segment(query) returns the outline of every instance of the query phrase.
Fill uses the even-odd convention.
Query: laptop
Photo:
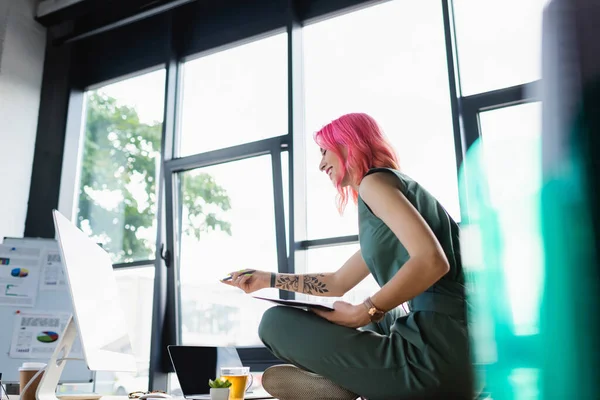
[[[237,352],[234,348],[199,346],[189,346],[169,345],[167,347],[172,364],[181,387],[182,392],[184,399],[197,400],[210,399],[210,388],[208,384],[209,380],[219,376],[219,368],[229,366],[241,366]],[[274,399],[264,389],[260,389],[250,390],[246,392],[245,399],[251,400],[256,399]]]

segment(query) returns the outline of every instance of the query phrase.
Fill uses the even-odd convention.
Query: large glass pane
[[[541,159],[541,103],[531,103],[480,113],[480,120],[486,173],[490,196],[490,203],[497,213],[499,232],[499,251],[503,280],[497,282],[497,289],[503,290],[503,296],[508,297],[511,306],[513,329],[516,335],[526,335],[538,333],[540,304],[543,285],[543,269],[544,265],[540,215],[540,192],[542,184]]]
[[[164,99],[165,69],[157,71],[86,92],[86,107],[85,134],[81,164],[79,197],[76,220],[78,227],[104,248],[111,256],[114,263],[119,263],[153,259],[155,255],[157,178],[159,172]]]
[[[310,273],[333,272],[339,269],[360,247],[358,243],[354,244],[350,244],[310,249],[306,251],[306,271],[297,271],[300,273]],[[376,282],[372,275],[369,275],[353,289],[340,298],[312,296],[301,294],[297,294],[297,299],[307,299],[319,301],[330,302],[340,299],[355,304],[359,304],[367,297],[379,290],[379,286]]]
[[[115,275],[124,312],[128,322],[130,338],[137,363],[138,372],[133,373],[97,371],[94,390],[98,393],[105,394],[126,395],[131,392],[141,390],[147,390],[148,386],[149,370],[150,346],[152,327],[152,315],[154,280],[154,267],[147,267],[115,270]]]
[[[307,26],[304,31],[304,39],[307,160],[307,225],[309,238],[357,234],[356,206],[349,206],[344,217],[340,218],[335,207],[335,190],[327,176],[318,170],[320,152],[313,140],[313,134],[330,121],[349,112],[366,112],[378,121],[398,152],[401,168],[435,195],[455,218],[459,218],[457,178],[445,51],[441,1],[401,1],[397,0],[384,3]]]
[[[267,302],[254,299],[242,291],[218,282],[230,272],[246,268],[277,271],[272,170],[271,157],[268,155],[179,173],[180,187],[180,266],[182,342],[186,344],[219,345],[256,345],[261,343],[257,334],[259,322],[264,311],[271,305]],[[278,297],[276,289],[265,289],[268,295]],[[248,179],[249,175],[260,179]]]
[[[462,93],[468,95],[520,84],[540,79],[541,75],[541,47],[542,11],[548,0],[506,0],[502,1],[480,0],[453,0],[455,21],[455,26]]]
[[[287,41],[286,34],[280,34],[199,58],[184,64],[183,97],[183,106],[181,120],[179,155],[184,156],[250,142],[287,133],[288,116],[287,81]]]

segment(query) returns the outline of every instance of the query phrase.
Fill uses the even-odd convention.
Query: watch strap
[[[366,307],[372,322],[378,322],[382,320],[385,314],[385,312],[377,308],[373,303],[370,297],[367,297],[363,303]]]

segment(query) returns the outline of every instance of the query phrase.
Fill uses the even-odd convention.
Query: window
[[[479,116],[486,163],[486,172],[489,178],[491,199],[494,205],[501,206],[522,195],[524,189],[529,193],[537,193],[541,180],[541,103],[536,102],[482,112]]]
[[[152,318],[154,279],[154,268],[149,266],[144,268],[132,268],[115,270],[115,275],[124,312],[128,323],[131,342],[137,364],[138,371],[134,373],[97,371],[95,379],[95,391],[103,394],[126,395],[132,391],[145,390],[148,386],[150,350],[150,346],[152,327]]]
[[[200,168],[191,167],[178,174],[177,232],[179,259],[181,342],[187,344],[250,346],[261,344],[257,333],[262,314],[271,304],[253,299],[238,289],[223,284],[218,281],[232,271],[249,268],[271,271],[278,271],[274,205],[273,160],[270,154],[228,162],[227,156],[217,164]],[[284,32],[246,44],[188,61],[183,66],[182,105],[179,134],[179,157],[194,155],[201,157],[214,150],[220,150],[287,134],[288,125],[287,36]],[[282,168],[285,212],[289,210],[288,152],[282,152],[280,158]],[[269,295],[278,296],[278,291],[273,290]],[[286,215],[285,228],[290,225]]]
[[[286,134],[288,129],[287,60],[287,34],[279,34],[274,36],[196,59],[184,64],[183,106],[181,118],[180,144],[179,155],[185,156]]]
[[[85,135],[80,173],[79,195],[76,218],[78,227],[101,245],[111,256],[113,263],[121,263],[153,259],[155,255],[157,178],[159,172],[164,98],[165,70],[157,71],[86,92],[86,108]]]
[[[179,173],[180,188],[179,221],[180,253],[181,319],[182,343],[223,346],[228,345],[242,346],[259,345],[258,328],[262,314],[271,304],[264,301],[253,299],[239,289],[224,284],[218,281],[232,271],[248,268],[277,272],[277,264],[271,155],[266,155]],[[278,296],[277,290],[266,289],[271,296]]]
[[[428,1],[413,2],[392,1],[307,26],[304,31],[307,186],[307,230],[309,239],[356,234],[358,230],[356,206],[350,205],[341,219],[335,208],[335,190],[326,175],[318,170],[320,154],[312,135],[326,124],[344,114],[351,112],[366,112],[378,121],[395,147],[403,170],[429,190],[449,211],[454,218],[459,219],[458,188],[442,15],[441,3]]]
[[[541,158],[541,103],[537,102],[502,108],[480,113],[480,120],[486,175],[489,186],[491,204],[497,212],[500,238],[500,260],[505,278],[506,286],[504,290],[510,301],[513,320],[513,327],[515,335],[527,335],[539,333],[539,314],[543,284],[544,257],[541,230],[540,193],[542,185]]]
[[[517,0],[495,1],[467,0],[453,0],[456,36],[462,95],[470,95],[538,80],[541,76],[541,47],[542,11],[548,0]]]

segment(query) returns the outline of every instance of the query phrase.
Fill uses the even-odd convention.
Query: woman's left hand
[[[335,311],[326,311],[318,309],[311,309],[314,313],[326,319],[335,324],[352,328],[358,328],[367,325],[371,322],[366,308],[363,304],[355,305],[342,301],[336,301],[333,305]]]

